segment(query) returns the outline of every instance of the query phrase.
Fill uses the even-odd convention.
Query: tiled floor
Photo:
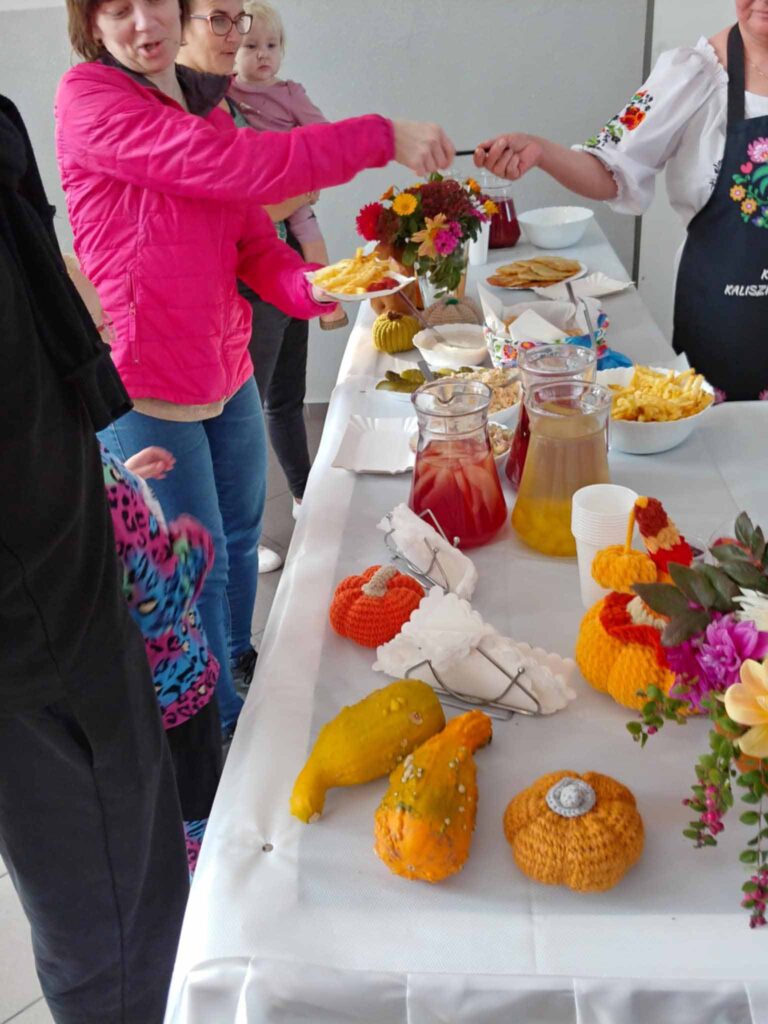
[[[36,975],[30,945],[29,929],[5,867],[0,859],[0,1024],[52,1024],[52,1018],[42,997]],[[292,500],[283,474],[270,450],[268,494],[263,531],[263,543],[285,556],[295,523],[291,513]],[[253,625],[254,641],[257,649],[282,572],[277,571],[260,576]],[[315,455],[322,432],[327,405],[312,405],[307,407],[307,429],[311,456]]]

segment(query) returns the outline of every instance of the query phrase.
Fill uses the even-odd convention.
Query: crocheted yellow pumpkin
[[[644,838],[643,824],[632,793],[624,786],[608,776],[591,772],[580,775],[571,771],[557,771],[542,777],[511,800],[504,815],[504,831],[518,866],[528,877],[545,884],[564,885],[577,892],[600,892],[612,888],[637,861],[642,853]]]
[[[374,322],[372,329],[372,337],[374,346],[377,350],[392,354],[413,349],[413,339],[420,329],[418,321],[413,317],[394,311],[388,311],[379,316]]]

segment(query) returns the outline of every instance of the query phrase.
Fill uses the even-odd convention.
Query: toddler
[[[252,27],[241,43],[235,61],[235,73],[229,94],[236,102],[249,125],[260,131],[287,131],[300,126],[327,121],[321,111],[313,104],[300,84],[290,80],[281,80],[277,76],[285,51],[285,33],[279,13],[271,4],[262,0],[246,0],[242,8],[253,17]],[[328,264],[329,257],[319,226],[310,205],[306,204],[289,216],[287,222],[307,262]],[[331,329],[344,326],[349,320],[339,305],[333,312],[320,317],[321,329]]]

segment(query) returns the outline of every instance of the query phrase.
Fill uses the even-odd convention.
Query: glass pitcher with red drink
[[[490,225],[489,248],[494,249],[514,247],[522,236],[512,196],[513,183],[488,174],[484,174],[480,183],[484,195],[494,202],[498,208],[498,212],[492,216]]]
[[[507,511],[487,431],[487,413],[492,390],[482,382],[442,379],[425,384],[412,395],[419,426],[419,435],[409,503],[411,509],[419,516],[431,512],[449,541],[462,548],[469,548],[488,543],[505,523]],[[426,520],[434,525],[427,514]]]
[[[597,354],[594,349],[565,343],[538,346],[531,349],[519,351],[517,360],[525,395],[535,385],[551,382],[571,380],[595,381]],[[516,428],[505,467],[506,476],[515,490],[519,487],[527,454],[530,436],[529,416],[523,399]]]

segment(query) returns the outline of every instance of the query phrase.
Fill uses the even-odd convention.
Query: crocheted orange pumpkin
[[[632,793],[624,786],[608,776],[591,772],[580,775],[571,771],[557,771],[543,776],[511,800],[504,815],[504,831],[518,866],[528,877],[545,884],[564,885],[577,892],[600,892],[612,888],[637,861],[642,853],[644,838],[643,824]]]
[[[335,631],[363,646],[374,648],[394,638],[419,604],[425,593],[423,588],[414,578],[400,573],[393,565],[379,566],[368,567],[361,575],[347,577],[337,586],[330,608],[330,622]]]

